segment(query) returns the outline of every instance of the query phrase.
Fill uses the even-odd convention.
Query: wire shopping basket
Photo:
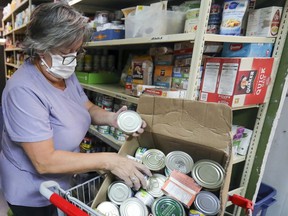
[[[43,182],[40,186],[40,193],[50,201],[54,205],[58,208],[58,216],[105,216],[97,210],[90,207],[100,187],[104,177],[100,175],[93,178],[89,180],[75,186],[67,190],[63,190],[57,182],[53,181],[47,181]]]

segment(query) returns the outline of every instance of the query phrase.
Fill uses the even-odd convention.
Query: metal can
[[[108,111],[108,110],[111,111],[112,111],[113,105],[113,99],[115,98],[108,96],[103,96],[102,99],[102,108]]]
[[[192,209],[190,209],[189,214],[189,216],[206,216],[204,214],[196,210]]]
[[[164,193],[161,188],[164,184],[166,180],[166,176],[165,176],[161,174],[153,174],[152,176],[147,179],[147,189],[146,189],[148,193],[155,197],[155,198],[160,197],[164,195]]]
[[[166,167],[169,175],[173,170],[177,170],[181,172],[182,173],[186,174],[190,173],[194,164],[194,162],[191,156],[185,152],[181,151],[172,151],[166,155],[165,162]]]
[[[202,191],[197,194],[195,199],[194,202],[194,206],[196,209],[197,210],[201,212],[205,215],[216,215],[219,213],[220,209],[220,202],[217,196],[212,193],[208,191]]]
[[[123,181],[116,181],[112,183],[111,183],[108,188],[108,197],[110,201],[111,201],[117,205],[119,205],[127,199],[131,197],[132,197],[133,192],[132,192],[131,188],[126,185]]]
[[[148,149],[144,147],[138,147],[135,153],[135,158],[136,158],[142,162],[142,159],[143,155]]]
[[[153,204],[151,209],[153,216],[181,216],[186,215],[185,212],[184,208],[180,202],[170,197],[164,196],[155,200]]]
[[[142,159],[143,164],[149,169],[153,171],[158,171],[162,170],[165,166],[165,154],[161,151],[157,149],[149,149],[143,154]]]
[[[98,129],[99,133],[104,134],[109,134],[110,130],[110,126],[104,125],[100,125],[102,126],[98,126]]]
[[[120,215],[123,216],[147,216],[148,214],[148,210],[144,203],[138,199],[134,197],[133,197],[126,199],[120,206]]]
[[[96,209],[102,213],[102,214],[107,215],[120,216],[119,207],[115,204],[113,202],[107,201],[103,201],[105,202],[100,203],[97,207]]]
[[[115,131],[113,135],[114,138],[119,141],[125,141],[126,139],[125,134],[123,133],[124,132],[118,129],[115,129]]]
[[[144,189],[140,189],[135,195],[136,199],[137,198],[144,203],[144,204],[150,208],[151,208],[152,205],[154,201],[154,197],[149,193],[145,190]]]
[[[201,186],[209,190],[216,190],[220,188],[223,183],[224,179],[224,172],[225,172],[223,168],[220,164],[215,161],[206,159],[202,160],[200,160],[195,163],[192,170],[191,175],[194,180]]]
[[[80,152],[84,153],[88,153],[92,152],[93,146],[92,139],[88,137],[84,137],[80,145]]]
[[[136,112],[135,111],[127,110],[120,113],[117,118],[117,123],[120,130],[127,134],[131,134],[135,132],[139,129],[141,128],[142,122],[141,116]]]

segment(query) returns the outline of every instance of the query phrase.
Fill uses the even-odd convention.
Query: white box
[[[248,21],[247,25],[246,36],[256,36],[271,37],[275,37],[277,36],[280,23],[281,19],[282,7],[278,7],[272,6],[274,7],[269,7],[253,10],[249,12]]]

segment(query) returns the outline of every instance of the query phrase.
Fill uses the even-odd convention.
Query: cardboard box
[[[276,37],[278,33],[279,28],[281,19],[282,7],[278,7],[272,6],[273,7],[268,7],[254,10],[249,12],[249,13],[246,32],[246,36],[257,36],[272,37]]]
[[[210,102],[224,103],[232,107],[239,107],[247,105],[260,104],[265,103],[266,92],[271,80],[271,76],[274,58],[206,58],[201,86],[200,89],[200,100]]]
[[[232,113],[231,108],[222,104],[208,103],[196,101],[180,99],[172,99],[157,97],[141,96],[138,103],[137,111],[146,122],[147,126],[144,133],[137,138],[133,138],[126,141],[119,151],[122,156],[130,155],[134,155],[138,147],[156,148],[162,151],[167,155],[170,152],[176,150],[183,151],[189,154],[195,162],[201,159],[210,159],[216,161],[222,165],[225,171],[224,182],[220,189],[221,213],[223,216],[226,205],[231,175],[232,163],[231,153],[232,147],[231,129],[232,125]],[[108,175],[104,181],[92,204],[93,209],[100,203],[107,200],[107,189],[114,179],[112,175]]]
[[[120,78],[116,73],[102,72],[95,73],[79,72],[75,72],[76,75],[80,83],[89,84],[106,84],[115,83],[119,82]]]
[[[154,61],[155,65],[165,65],[170,66],[168,65],[173,65],[174,55],[170,54],[166,54],[168,55],[158,55],[154,57]]]

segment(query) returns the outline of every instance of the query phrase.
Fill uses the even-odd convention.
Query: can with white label
[[[165,154],[161,151],[157,149],[149,149],[143,154],[142,159],[142,163],[150,170],[154,171],[158,171],[162,170],[165,166]]]
[[[117,122],[119,129],[123,131],[124,133],[128,134],[132,134],[139,130],[141,128],[142,122],[141,116],[136,112],[135,111],[127,110],[122,112],[118,115]]]
[[[123,216],[147,216],[148,214],[148,210],[144,203],[138,199],[134,197],[133,197],[126,199],[120,206],[120,215]]]
[[[144,189],[140,189],[135,195],[135,197],[142,201],[144,204],[150,208],[151,208],[152,205],[154,201],[154,197],[149,193],[145,190]]]
[[[108,195],[109,200],[116,204],[117,205],[119,205],[127,199],[131,197],[132,197],[133,193],[131,188],[126,185],[123,181],[115,181],[109,185],[107,193]]]

